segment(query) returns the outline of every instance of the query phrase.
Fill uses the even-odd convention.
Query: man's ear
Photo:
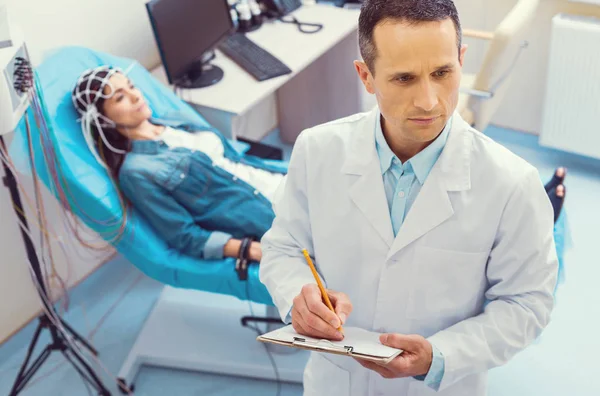
[[[468,46],[468,44],[463,44],[461,47],[459,54],[459,62],[461,66],[462,68],[464,64],[465,54],[467,50]]]
[[[374,88],[372,82],[373,78],[369,69],[365,62],[356,60],[358,61],[354,61],[354,65],[359,77],[360,78],[368,93],[373,94],[375,93]]]

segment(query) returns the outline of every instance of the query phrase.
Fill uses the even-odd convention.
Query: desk
[[[257,141],[278,126],[283,140],[292,143],[302,129],[358,112],[363,110],[361,93],[364,89],[354,69],[353,60],[360,59],[357,33],[359,10],[341,8],[321,3],[304,6],[292,13],[300,22],[323,23],[323,29],[316,34],[304,34],[294,25],[275,20],[266,22],[260,29],[246,34],[249,38],[278,58],[292,69],[291,74],[260,82],[255,79],[217,49],[212,63],[224,69],[224,78],[217,84],[202,89],[179,90],[180,97],[192,105],[213,125],[229,138],[243,137]],[[160,66],[151,72],[159,80],[167,84],[164,68]]]

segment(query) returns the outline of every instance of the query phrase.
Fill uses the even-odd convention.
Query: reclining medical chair
[[[165,343],[173,336],[185,343],[172,329],[186,335],[198,338],[206,323],[215,320],[206,318],[201,303],[238,324],[229,326],[242,349],[255,343],[254,325],[263,322],[268,330],[283,325],[266,287],[259,280],[257,263],[251,263],[243,274],[236,270],[236,259],[206,260],[187,256],[170,247],[135,208],[130,208],[125,229],[121,238],[111,242],[117,227],[102,225],[109,219],[120,219],[122,210],[115,188],[106,171],[96,160],[86,145],[71,97],[72,88],[84,70],[102,65],[110,65],[121,68],[144,95],[154,118],[176,119],[186,124],[199,125],[216,131],[203,117],[150,74],[147,70],[132,59],[123,58],[81,47],[72,46],[60,48],[47,56],[36,70],[37,83],[42,101],[42,108],[62,176],[63,189],[68,192],[72,214],[82,221],[87,227],[112,244],[119,253],[146,275],[166,285],[138,337],[120,372],[120,379],[125,386],[131,386],[140,366],[150,361],[155,365],[164,365],[168,367],[227,371],[227,361],[222,368],[215,364],[212,357],[219,353],[221,340],[212,341],[218,331],[208,331],[203,344],[199,341],[190,342],[184,352],[176,351],[177,341],[172,348]],[[26,128],[24,119],[15,132],[9,151],[15,165],[21,173],[31,174]],[[40,141],[40,131],[30,114],[33,149],[37,175],[50,191],[54,192]],[[229,362],[233,374],[253,374],[237,353],[233,362],[240,361],[239,365]],[[240,154],[248,154],[252,146],[245,142],[229,141]],[[265,159],[283,172],[287,171],[287,162]],[[266,308],[255,315],[253,310],[248,308],[255,305]],[[172,327],[165,331],[156,328],[163,324]],[[162,352],[183,355],[165,357]],[[186,317],[182,312],[192,312],[191,306],[196,311]],[[303,366],[289,362],[300,370]],[[203,350],[199,354],[193,347]],[[173,319],[164,319],[171,314]]]
[[[98,164],[87,147],[78,122],[79,117],[72,104],[71,93],[79,75],[86,69],[108,64],[127,70],[129,78],[141,89],[155,117],[162,118],[175,114],[183,120],[214,129],[205,119],[165,86],[160,83],[143,67],[130,59],[122,58],[80,47],[64,47],[57,50],[45,59],[36,71],[45,111],[45,118],[52,136],[58,164],[62,170],[65,186],[71,196],[70,201],[76,216],[99,235],[108,238],[114,230],[110,230],[96,221],[118,218],[123,215],[116,190],[103,167]],[[205,260],[186,256],[171,248],[167,244],[138,212],[132,207],[123,236],[114,245],[117,251],[148,276],[165,284],[180,288],[200,290],[234,296],[240,299],[271,305],[271,298],[266,289],[259,281],[257,264],[252,264],[248,269],[247,280],[243,280],[235,270],[235,259]],[[10,147],[10,153],[18,168],[27,171],[29,167],[29,160],[24,122],[22,122]],[[34,128],[32,142],[34,149],[37,170],[42,170],[39,175],[49,189],[49,178],[42,155],[38,130]],[[251,147],[246,143],[230,141],[236,149],[242,154]],[[288,163],[273,160],[284,171]]]
[[[463,74],[458,106],[458,111],[466,121],[480,131],[484,132],[505,97],[506,93],[510,87],[515,66],[523,50],[527,47],[526,34],[539,6],[540,0],[519,0],[493,32],[463,29],[463,37],[469,37],[488,41],[489,45],[485,54],[480,70],[475,74]]]

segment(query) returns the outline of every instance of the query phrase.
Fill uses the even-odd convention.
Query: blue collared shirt
[[[427,178],[445,146],[451,126],[451,118],[441,134],[428,146],[403,164],[390,148],[384,136],[381,124],[381,117],[376,124],[376,147],[380,162],[382,176],[394,234],[396,236],[405,218]],[[426,376],[415,377],[424,381],[426,385],[433,389],[438,390],[444,374],[445,364],[444,357],[434,344],[433,349],[433,357],[430,369]]]

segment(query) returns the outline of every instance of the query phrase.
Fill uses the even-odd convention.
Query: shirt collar
[[[132,140],[131,143],[131,152],[135,153],[144,154],[158,154],[160,148],[167,145],[162,141],[154,140]]]
[[[429,146],[407,161],[412,168],[419,182],[423,184],[441,154],[446,143],[452,122],[452,116],[448,121],[443,131]],[[376,147],[380,162],[380,166],[382,175],[386,173],[391,167],[393,159],[397,157],[390,148],[383,134],[381,123],[381,116],[379,115],[376,125]],[[400,163],[399,159],[396,160]]]

